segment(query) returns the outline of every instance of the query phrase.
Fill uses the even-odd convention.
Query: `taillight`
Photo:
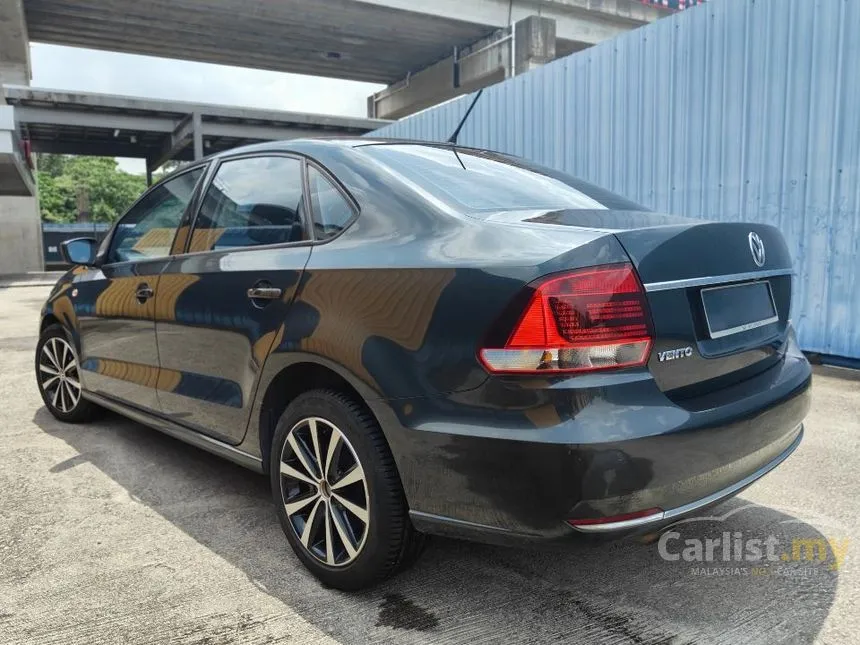
[[[499,348],[485,347],[478,353],[488,371],[495,373],[535,373],[540,374],[591,371],[644,365],[648,359],[652,343],[651,323],[644,291],[631,264],[622,264],[589,268],[552,276],[530,285],[535,291],[504,346]]]

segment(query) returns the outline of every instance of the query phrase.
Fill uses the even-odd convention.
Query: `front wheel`
[[[343,590],[354,590],[370,586],[390,576],[411,559],[420,546],[421,537],[412,527],[398,473],[386,441],[377,423],[362,406],[341,393],[327,390],[316,390],[299,395],[280,417],[274,436],[270,462],[272,491],[281,525],[295,553],[306,567],[326,585]]]
[[[83,398],[77,355],[62,326],[57,323],[46,328],[40,338],[36,349],[35,364],[37,383],[44,403],[53,416],[62,421],[74,423],[87,421],[94,417],[100,409],[95,404]]]

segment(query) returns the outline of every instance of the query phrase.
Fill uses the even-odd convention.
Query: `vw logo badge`
[[[758,267],[762,267],[765,263],[765,251],[764,244],[760,236],[754,232],[750,232],[748,237],[749,245],[754,262]]]

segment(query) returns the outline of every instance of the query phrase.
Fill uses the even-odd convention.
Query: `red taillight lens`
[[[480,358],[489,371],[504,373],[534,373],[581,372],[643,365],[647,362],[652,342],[650,318],[644,291],[631,265],[623,264],[584,269],[548,278],[532,285],[535,291],[504,347],[480,349]]]
[[[570,519],[566,521],[575,528],[602,527],[609,529],[614,525],[632,525],[662,519],[664,511],[658,507],[651,508],[620,515],[597,518],[592,518]]]

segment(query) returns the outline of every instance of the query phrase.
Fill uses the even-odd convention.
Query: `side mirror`
[[[96,254],[99,243],[95,238],[77,238],[61,242],[61,255],[66,262],[72,265],[78,265],[91,266],[95,263]]]

